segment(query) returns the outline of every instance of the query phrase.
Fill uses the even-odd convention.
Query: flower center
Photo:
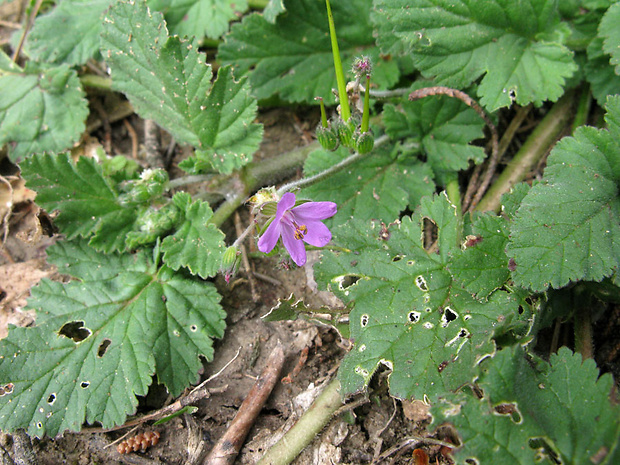
[[[294,237],[298,240],[302,240],[307,232],[307,227],[304,225],[299,225],[295,222],[293,222],[293,224],[295,228],[295,232]]]

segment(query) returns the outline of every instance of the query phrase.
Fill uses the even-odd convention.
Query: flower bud
[[[223,274],[226,282],[229,283],[230,279],[235,275],[238,269],[240,261],[240,253],[237,247],[233,245],[227,248],[222,256],[220,270]]]
[[[372,71],[372,63],[370,57],[366,56],[361,56],[363,57],[356,58],[352,66],[352,71],[356,78],[360,79],[365,77],[371,75]]]
[[[336,133],[330,128],[319,125],[316,130],[316,135],[317,139],[321,145],[325,150],[332,151],[338,148],[340,142],[338,137]]]
[[[374,145],[374,136],[370,130],[365,132],[357,134],[356,141],[356,151],[360,154],[364,154],[368,153],[373,149]]]
[[[341,120],[337,120],[335,127],[341,144],[346,147],[355,149],[354,138],[354,134],[357,124],[357,120],[352,116],[347,123]]]

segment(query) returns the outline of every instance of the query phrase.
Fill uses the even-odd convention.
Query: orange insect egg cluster
[[[120,443],[117,447],[118,452],[122,454],[133,452],[137,452],[138,450],[145,451],[148,447],[156,445],[158,442],[160,437],[160,433],[156,431],[152,431],[139,434],[131,438],[127,439]]]

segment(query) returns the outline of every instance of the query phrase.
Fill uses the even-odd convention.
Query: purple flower
[[[299,266],[303,266],[306,262],[306,254],[304,242],[317,247],[323,247],[330,241],[332,236],[330,230],[320,221],[336,215],[337,205],[332,202],[306,202],[295,207],[296,197],[291,193],[285,193],[278,203],[275,217],[258,242],[258,247],[261,252],[268,253],[274,248],[280,237],[294,262]]]

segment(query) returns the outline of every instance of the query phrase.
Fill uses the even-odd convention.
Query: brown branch
[[[145,157],[147,165],[152,168],[164,168],[165,166],[164,160],[160,149],[159,138],[158,140],[159,129],[155,122],[150,119],[144,119],[144,141]]]
[[[206,465],[232,465],[238,454],[249,431],[261,410],[277,383],[285,358],[282,345],[279,341],[267,361],[266,366],[239,409],[229,428],[210,452],[204,463]]]
[[[499,157],[498,144],[498,135],[496,127],[482,107],[478,103],[465,93],[456,89],[440,86],[436,86],[419,89],[409,94],[409,100],[411,101],[435,95],[445,95],[453,98],[457,98],[470,107],[484,120],[491,133],[492,144],[491,155],[488,161],[487,169],[484,175],[481,183],[470,207],[473,208],[480,200],[490,183],[497,166]],[[463,203],[463,209],[468,207]]]

